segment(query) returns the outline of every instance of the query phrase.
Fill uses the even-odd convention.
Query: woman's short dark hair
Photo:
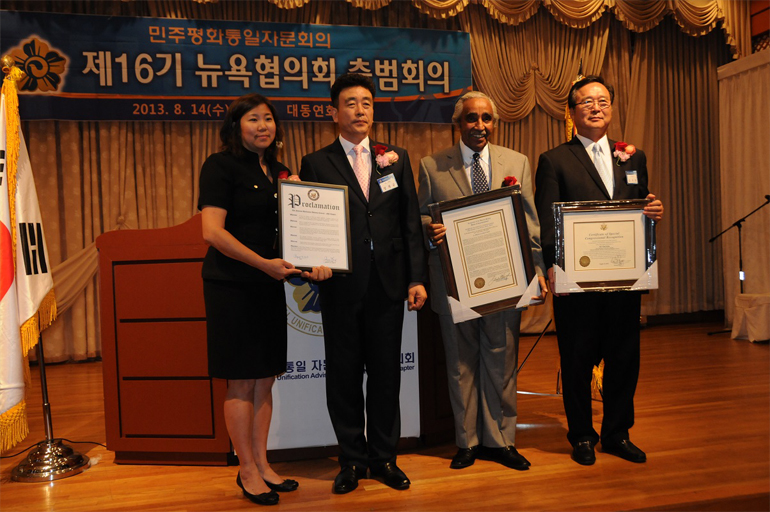
[[[253,93],[238,97],[229,107],[220,130],[220,138],[222,143],[221,150],[229,152],[239,156],[243,154],[244,150],[240,125],[241,118],[250,111],[256,107],[263,104],[267,106],[272,114],[276,127],[276,133],[275,138],[265,151],[265,160],[270,161],[276,161],[280,147],[283,145],[283,131],[275,108],[267,98],[259,94]]]
[[[569,92],[568,99],[568,105],[569,109],[574,109],[577,105],[577,92],[583,87],[592,83],[598,83],[604,86],[610,94],[610,103],[614,102],[614,89],[612,85],[607,84],[601,76],[591,75],[585,77],[573,84]]]
[[[375,96],[375,87],[371,78],[365,75],[354,73],[345,73],[337,78],[331,88],[331,101],[333,107],[338,108],[339,96],[342,90],[352,87],[360,86],[370,91],[373,99]]]

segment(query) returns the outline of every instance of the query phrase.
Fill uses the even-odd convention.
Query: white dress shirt
[[[370,151],[369,137],[364,138],[359,144],[355,144],[347,140],[340,135],[339,140],[350,164],[353,169],[356,156],[356,154],[353,148],[357,145],[361,145],[363,148],[362,154],[366,156],[365,161],[368,168],[369,174],[371,177],[371,171],[372,161]]]
[[[612,152],[609,145],[609,141],[606,133],[599,141],[595,142],[581,135],[577,134],[577,137],[583,145],[591,161],[594,162],[594,146],[597,145],[601,148],[602,161],[609,174],[609,183],[605,182],[605,187],[607,188],[610,198],[612,198],[614,189],[614,176],[612,156]],[[594,164],[598,172],[598,167],[595,161]],[[600,172],[600,176],[604,180]]]

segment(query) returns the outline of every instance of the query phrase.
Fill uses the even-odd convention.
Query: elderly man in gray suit
[[[445,241],[446,226],[432,222],[429,212],[429,204],[458,198],[502,187],[505,177],[515,177],[520,186],[534,260],[541,290],[540,300],[547,294],[539,235],[539,223],[534,203],[530,165],[526,156],[506,148],[488,143],[498,119],[496,107],[490,97],[480,92],[472,91],[464,95],[457,101],[452,119],[461,132],[461,142],[420,161],[418,196],[423,226],[430,251],[429,263],[432,309],[438,314],[446,353],[450,398],[454,416],[457,452],[449,466],[454,469],[467,468],[478,458],[495,461],[517,470],[527,470],[531,463],[515,449],[516,409],[516,380],[520,311],[511,309],[455,324],[452,317],[437,247]]]

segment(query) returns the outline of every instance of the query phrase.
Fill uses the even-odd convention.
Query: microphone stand
[[[770,195],[765,195],[765,202],[743,217],[718,234],[709,239],[709,243],[713,242],[735,226],[738,230],[739,263],[739,270],[740,292],[742,295],[744,292],[744,285],[745,275],[743,270],[742,251],[742,225],[746,220],[750,216],[762,208],[770,204]],[[722,331],[718,331],[718,333],[725,332],[729,332],[729,328]],[[716,333],[709,332],[709,335]]]

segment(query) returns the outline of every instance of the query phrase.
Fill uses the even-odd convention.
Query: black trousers
[[[328,411],[341,451],[339,461],[341,466],[377,467],[387,462],[396,462],[396,446],[400,437],[400,359],[404,302],[388,299],[374,265],[370,273],[370,282],[363,300],[351,301],[343,297],[321,293],[321,301],[326,361],[326,390]],[[367,377],[365,398],[362,386],[365,372]]]
[[[553,302],[561,365],[563,399],[568,425],[568,439],[573,445],[580,441],[590,440],[597,444],[600,438],[593,427],[592,417],[591,382],[593,366],[605,359],[603,378],[603,417],[601,429],[601,439],[603,443],[612,443],[629,437],[629,429],[634,425],[634,407],[633,400],[639,375],[640,355],[640,324],[641,294],[637,292],[587,292],[554,297]]]

